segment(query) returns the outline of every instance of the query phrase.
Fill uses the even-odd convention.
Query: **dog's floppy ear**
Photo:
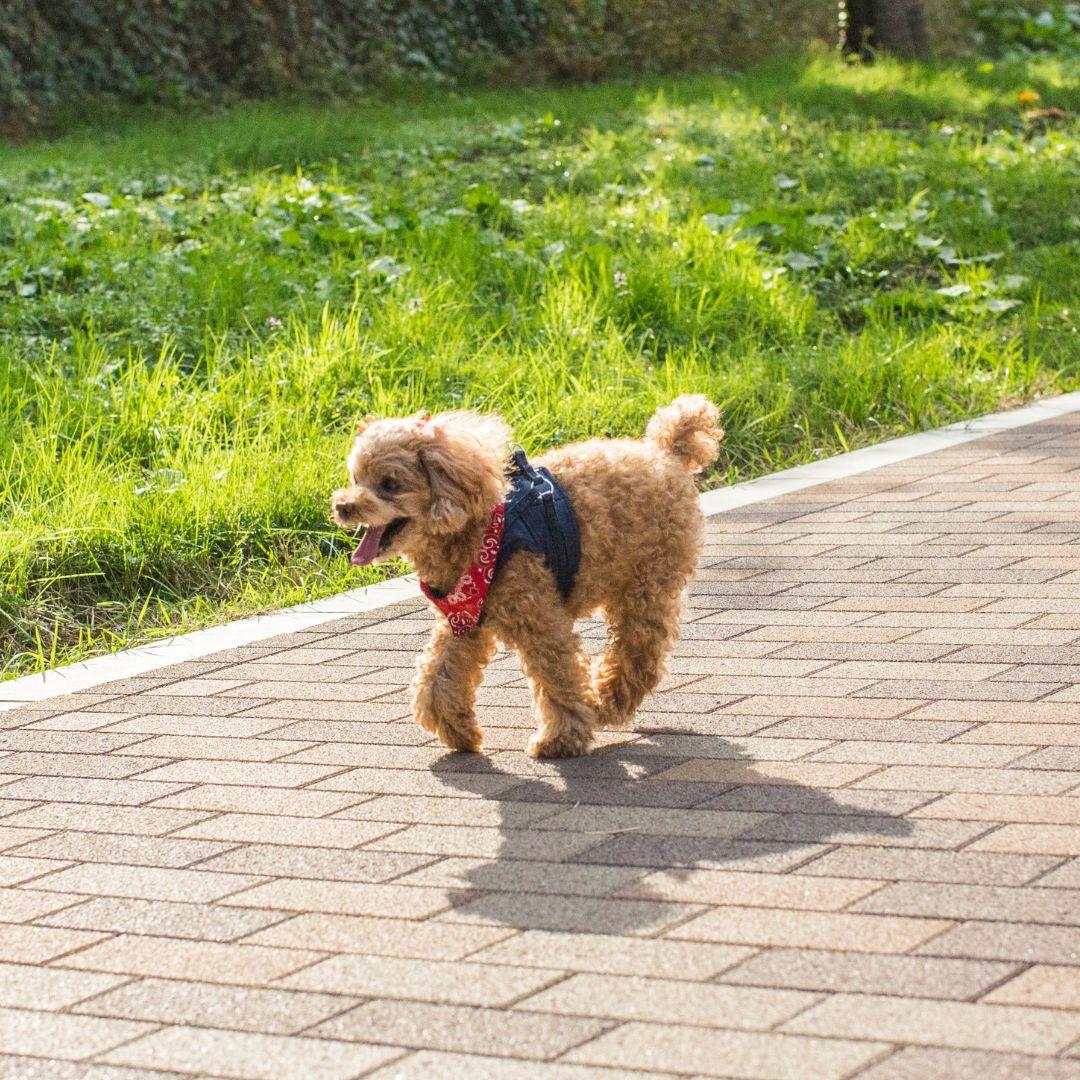
[[[501,497],[505,486],[504,467],[509,439],[509,429],[499,417],[466,411],[439,413],[423,424],[420,460],[426,472],[432,496],[429,518],[434,531],[448,534],[461,531],[473,520],[486,516]]]

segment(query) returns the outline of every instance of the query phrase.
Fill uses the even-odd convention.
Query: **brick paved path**
[[[529,698],[514,660],[499,657],[482,692],[487,755],[450,758],[408,721],[404,685],[430,616],[413,602],[0,716],[0,1076],[145,1078],[178,1072],[243,1077],[549,1077],[553,1080],[654,1076],[1044,1079],[1080,1077],[1080,511],[1080,418],[1074,414],[742,509],[714,520],[672,674],[633,732],[610,737],[592,758],[540,765],[524,756]]]

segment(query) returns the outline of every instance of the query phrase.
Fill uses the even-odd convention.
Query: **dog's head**
[[[480,522],[486,523],[493,506],[501,499],[506,487],[504,470],[510,433],[502,419],[469,411],[451,411],[436,415],[384,420],[368,418],[360,423],[348,460],[349,484],[334,493],[331,500],[333,522],[349,530],[367,525],[363,539],[352,555],[354,565],[363,566],[380,559],[426,551]]]

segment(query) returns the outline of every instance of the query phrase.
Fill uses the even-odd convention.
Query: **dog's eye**
[[[378,485],[379,491],[384,494],[392,495],[400,490],[400,484],[392,477],[385,477]]]

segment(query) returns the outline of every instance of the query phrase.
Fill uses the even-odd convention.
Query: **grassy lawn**
[[[587,435],[638,432],[654,407],[681,391],[704,391],[721,403],[729,434],[719,484],[1078,385],[1080,99],[1075,72],[1054,61],[922,68],[890,63],[855,69],[815,56],[735,76],[484,94],[437,93],[341,106],[262,104],[209,115],[114,115],[56,140],[0,149],[0,673],[13,676],[236,615],[331,593],[375,579],[348,566],[348,540],[326,523],[326,496],[338,482],[354,418],[463,404],[503,410],[529,450]],[[1065,120],[1024,120],[1021,90],[1069,113]]]

